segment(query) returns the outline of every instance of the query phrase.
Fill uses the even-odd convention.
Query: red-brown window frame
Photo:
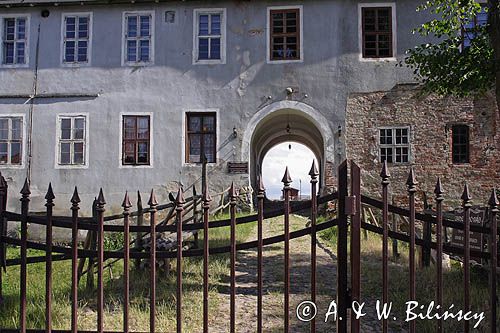
[[[394,44],[393,40],[394,36],[393,25],[393,15],[392,7],[362,7],[361,9],[362,43],[362,58],[375,58],[373,59],[381,58],[389,58],[394,57],[394,49],[393,51]],[[376,35],[374,36],[383,35],[389,35],[389,50],[390,54],[386,56],[381,56],[379,50],[379,43],[377,39],[376,44],[376,56],[366,55],[365,48],[365,39],[366,35]],[[389,31],[378,31],[378,10],[389,10]],[[375,20],[376,30],[367,32],[365,29],[365,10],[375,10]]]
[[[207,161],[210,163],[215,163],[217,158],[216,154],[217,140],[217,117],[215,112],[187,112],[186,114],[185,133],[186,131],[185,150],[185,163],[202,163],[202,155],[199,161],[191,161],[189,157],[190,155],[190,134],[197,134],[201,135],[200,144],[200,151],[203,156],[204,150],[204,143],[203,136],[207,134],[214,134],[214,145],[212,149],[212,154],[214,157],[214,161]],[[213,117],[214,121],[214,131],[202,131],[204,130],[196,131],[189,131],[189,121],[190,117],[200,117],[203,119],[203,117],[207,117],[209,116]],[[202,121],[200,125],[201,129],[203,126],[203,121]]]
[[[453,124],[451,127],[451,159],[453,164],[470,164],[470,142],[471,134],[470,127],[465,124]],[[456,141],[460,137],[465,137],[465,143],[461,143]],[[461,150],[456,153],[456,149]]]
[[[300,8],[291,8],[289,9],[274,9],[270,10],[269,15],[269,25],[270,29],[269,33],[270,43],[270,49],[268,50],[269,54],[269,58],[271,61],[290,60],[301,60],[301,46],[300,31],[301,27],[300,22]],[[281,58],[277,58],[273,57],[273,48],[274,44],[273,39],[275,37],[281,37],[285,38],[290,37],[295,37],[297,42],[296,43],[297,47],[296,52],[296,57],[287,57],[286,52],[286,43],[284,43],[285,49],[284,56]],[[291,12],[296,13],[296,31],[293,33],[273,33],[274,28],[273,15],[277,13],[281,13],[285,16],[283,28],[286,32],[286,14]]]
[[[150,165],[151,151],[151,117],[148,115],[123,115],[122,120],[122,165]],[[125,133],[125,118],[135,118],[135,139],[127,139]],[[148,139],[138,138],[138,122],[139,118],[148,118]],[[133,163],[127,163],[125,160],[126,149],[125,151],[126,144],[132,142],[135,144],[134,160],[136,161]],[[139,162],[138,159],[139,152],[138,151],[139,143],[147,143],[148,147],[148,153],[146,162]]]

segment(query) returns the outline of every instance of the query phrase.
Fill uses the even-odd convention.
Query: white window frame
[[[61,65],[65,67],[73,67],[90,66],[91,64],[92,47],[93,19],[93,12],[72,12],[70,13],[62,13],[61,18],[61,52],[60,56],[61,61]],[[72,17],[72,16],[77,18],[87,16],[89,21],[88,22],[87,55],[87,62],[79,62],[77,57],[74,62],[65,62],[65,38],[66,26],[65,22],[67,17]],[[70,40],[75,40],[75,47],[77,47],[77,42],[81,39],[76,36]]]
[[[0,14],[0,68],[25,68],[29,67],[29,49],[30,45],[29,41],[30,37],[30,24],[31,14],[16,14]],[[4,32],[4,19],[8,18],[26,18],[26,28],[25,35],[26,33],[25,42],[25,64],[3,64],[4,56],[3,44]]]
[[[55,169],[87,169],[89,166],[89,149],[90,151],[89,138],[90,134],[89,129],[89,113],[62,113],[56,115],[56,136],[55,163],[54,165]],[[61,138],[61,120],[64,118],[75,118],[77,117],[84,117],[85,121],[84,146],[84,164],[60,164]],[[73,125],[73,119],[72,122]]]
[[[303,45],[304,38],[303,9],[303,5],[296,5],[292,6],[275,6],[267,7],[266,38],[266,63],[269,64],[299,63],[302,63],[304,60],[304,49]],[[270,44],[271,31],[270,30],[270,21],[271,17],[270,14],[272,10],[283,10],[285,9],[299,9],[299,15],[300,29],[299,33],[300,37],[300,41],[299,45],[300,49],[300,59],[275,60],[271,60],[270,49],[271,45]]]
[[[412,134],[411,127],[407,125],[403,125],[399,126],[385,126],[377,127],[377,135],[378,157],[378,161],[381,162],[382,155],[380,150],[383,148],[393,148],[393,153],[392,155],[393,161],[389,163],[392,165],[407,165],[411,163],[413,159],[411,146],[412,144],[412,138],[413,140]],[[401,148],[408,147],[408,162],[396,162],[395,148],[399,148],[397,147]],[[396,129],[406,129],[408,134],[408,144],[396,144]],[[380,130],[386,130],[388,129],[392,130],[392,144],[380,144]]]
[[[155,11],[125,11],[122,15],[122,54],[121,58],[122,66],[147,66],[154,65],[154,58],[155,50],[154,46],[155,34]],[[126,37],[127,29],[127,16],[139,16],[142,15],[151,15],[150,30],[150,43],[149,58],[150,58],[148,62],[142,61],[133,62],[127,61],[127,35]]]
[[[220,64],[226,64],[226,8],[198,8],[193,10],[193,65]],[[221,14],[221,33],[220,37],[221,41],[220,59],[198,59],[199,53],[199,16],[202,14]]]
[[[26,127],[27,127],[25,114],[13,113],[15,114],[2,114],[1,113],[0,118],[21,118],[22,120],[22,135],[21,150],[22,148],[21,155],[21,163],[19,164],[0,164],[0,169],[22,169],[25,167],[25,163],[26,141]]]
[[[207,162],[208,165],[216,165],[218,160],[219,152],[218,145],[220,141],[220,119],[219,115],[220,113],[218,108],[211,108],[197,109],[191,108],[193,109],[184,109],[182,113],[182,121],[181,119],[182,127],[182,132],[181,136],[182,142],[181,156],[182,166],[198,167],[202,167],[202,163],[198,163],[186,162],[186,144],[187,136],[186,138],[187,126],[186,119],[188,113],[215,113],[216,121],[216,151],[215,162]]]
[[[358,38],[359,56],[359,60],[363,62],[392,62],[397,61],[397,27],[396,6],[396,2],[387,2],[383,3],[358,3]],[[373,7],[391,7],[392,29],[392,57],[380,58],[363,58],[363,45],[362,8],[371,8]]]
[[[121,169],[154,168],[154,134],[153,130],[154,122],[153,112],[120,112],[119,117],[119,144],[118,167]],[[150,136],[149,140],[150,144],[149,151],[149,165],[141,164],[137,165],[127,164],[122,164],[123,144],[123,116],[149,116],[150,122]]]

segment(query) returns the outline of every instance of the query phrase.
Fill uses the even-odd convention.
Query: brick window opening
[[[86,133],[86,118],[83,116],[65,116],[59,118],[60,123],[59,144],[59,165],[85,165]]]
[[[395,128],[383,128],[379,130],[380,159],[381,163],[386,160],[388,164],[389,163],[408,163],[410,158],[409,128],[405,127]]]
[[[282,10],[270,10],[270,60],[300,60],[300,13],[299,9],[286,9]]]
[[[469,127],[466,125],[453,125],[452,128],[452,163],[457,164],[469,163]]]
[[[27,49],[27,18],[23,17],[19,17],[15,18],[3,18],[3,26],[2,39],[3,45],[2,64],[7,65],[25,64],[28,50]]]
[[[393,45],[392,8],[390,7],[362,7],[362,50],[363,58],[378,58],[393,57]]]
[[[0,164],[5,165],[21,165],[22,161],[22,139],[23,141],[22,132],[22,117],[0,117]]]
[[[187,122],[186,158],[186,163],[201,163],[203,156],[206,156],[208,162],[213,164],[216,160],[216,113],[187,113]]]
[[[128,63],[147,63],[151,61],[152,39],[152,15],[147,14],[143,15],[127,14],[125,25],[126,30],[125,35],[125,61]]]
[[[122,165],[150,165],[150,116],[123,116],[123,137],[122,141],[123,147],[122,152]]]
[[[64,63],[87,63],[89,56],[90,21],[90,15],[72,15],[64,17],[63,47],[64,54],[63,59]]]

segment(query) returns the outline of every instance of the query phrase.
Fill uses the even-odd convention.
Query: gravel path
[[[264,282],[263,299],[263,332],[283,332],[283,269],[283,242],[264,247],[264,255],[263,278]],[[236,332],[256,332],[257,312],[256,308],[257,298],[257,249],[238,251],[236,271],[236,312]],[[296,308],[302,301],[310,299],[310,237],[301,237],[290,241],[290,259],[291,263],[290,278],[290,332],[309,332],[309,323],[301,322],[297,319]],[[324,321],[330,302],[336,298],[336,258],[332,250],[323,242],[319,239],[317,249],[317,302],[318,314],[316,318],[317,332],[335,332],[335,322],[331,316],[326,324]],[[219,285],[219,306],[215,319],[210,323],[211,332],[229,332],[229,278]],[[283,219],[275,218],[264,221],[264,238],[283,233]],[[363,318],[361,332],[380,332],[380,322],[370,313]],[[290,231],[297,230],[305,227],[309,220],[298,216],[290,216]],[[373,304],[367,304],[366,307],[374,308]]]

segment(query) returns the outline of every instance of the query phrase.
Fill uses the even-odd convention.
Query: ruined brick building
[[[186,187],[199,181],[202,155],[208,156],[211,189],[218,191],[234,180],[238,186],[255,185],[265,154],[278,143],[291,140],[303,143],[315,153],[320,165],[320,187],[325,190],[334,184],[334,169],[346,157],[356,159],[364,169],[364,187],[374,190],[381,159],[390,161],[395,181],[413,164],[419,174],[430,177],[420,180],[426,191],[440,174],[451,184],[449,191],[457,191],[464,178],[470,178],[473,194],[481,196],[492,186],[500,186],[498,116],[491,96],[475,99],[459,99],[417,96],[412,71],[395,65],[404,58],[404,51],[424,41],[410,30],[429,18],[416,12],[417,0],[385,2],[338,0],[282,1],[206,1],[2,0],[0,4],[0,170],[7,178],[11,198],[16,197],[26,176],[30,180],[34,205],[41,205],[49,180],[57,194],[56,207],[67,207],[74,185],[78,185],[84,207],[90,207],[90,202],[102,186],[111,209],[118,209],[124,192],[155,188],[161,201],[182,182]],[[10,200],[8,205],[17,205],[19,200]]]

